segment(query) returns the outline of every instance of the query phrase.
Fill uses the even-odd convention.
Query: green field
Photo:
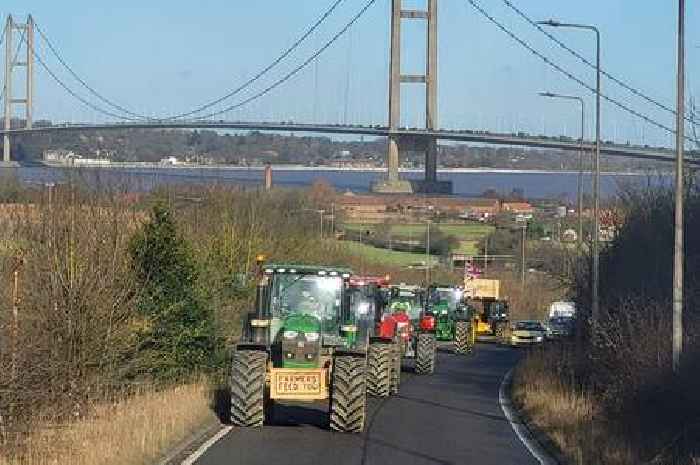
[[[468,224],[438,224],[439,229],[444,233],[455,238],[459,241],[459,246],[452,252],[473,255],[478,254],[477,244],[481,239],[489,234],[494,230],[493,226],[481,224],[470,223]],[[417,239],[422,239],[425,233],[426,224],[395,224],[391,226],[391,233],[405,238],[413,236]],[[374,230],[379,225],[373,224],[350,223],[345,225],[346,229],[352,231],[359,231]],[[398,252],[393,253],[408,255],[418,255],[408,253]]]
[[[416,264],[421,263],[425,261],[425,255],[416,253],[396,251],[374,247],[369,245],[363,244],[357,242],[347,241],[345,245],[351,253],[372,262],[392,266],[405,267]],[[436,263],[438,258],[431,256],[431,262]]]
[[[470,239],[479,239],[493,231],[493,227],[488,225],[478,224],[438,224],[439,229],[446,234],[451,235],[463,240]],[[425,234],[426,224],[393,224],[391,228],[392,233],[403,236],[416,235],[416,236]],[[347,223],[344,227],[349,230],[358,231],[373,230],[379,225],[373,224]]]

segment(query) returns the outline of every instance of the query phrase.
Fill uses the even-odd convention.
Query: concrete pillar
[[[14,26],[12,16],[8,14],[6,29],[5,46],[6,44],[5,55],[5,62],[4,113],[4,129],[7,130],[11,129],[12,95],[12,91],[13,47],[12,42]],[[3,162],[10,162],[11,155],[10,150],[10,137],[6,133],[3,138]]]
[[[437,55],[438,51],[437,46],[437,0],[428,0],[427,5],[428,9],[427,14],[427,39],[426,62],[426,129],[431,130],[437,128],[437,59]],[[426,183],[434,183],[437,179],[437,161],[438,153],[436,139],[431,139],[428,143],[425,155],[425,179]]]
[[[389,119],[388,123],[390,130],[397,130],[400,124],[400,106],[401,66],[401,10],[402,0],[392,0],[391,33],[389,89]],[[387,159],[387,180],[396,182],[399,178],[399,156],[398,139],[394,136],[389,136]]]
[[[26,129],[31,129],[33,125],[33,104],[34,82],[33,66],[34,64],[34,22],[33,17],[29,14],[26,25],[26,68],[26,99],[25,103],[26,125]]]

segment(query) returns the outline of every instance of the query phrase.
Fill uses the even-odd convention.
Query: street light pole
[[[583,223],[582,216],[583,202],[582,197],[583,193],[582,189],[583,177],[583,162],[585,130],[585,103],[582,97],[566,95],[549,92],[540,92],[539,95],[544,97],[565,99],[570,100],[575,100],[579,102],[581,106],[581,130],[579,156],[578,162],[579,170],[577,184],[577,214],[578,230],[577,245],[580,251],[582,246],[583,232]]]
[[[678,373],[680,365],[680,359],[682,351],[683,333],[682,315],[683,311],[683,292],[684,250],[683,235],[684,181],[683,170],[684,144],[685,104],[684,100],[685,88],[685,0],[679,0],[677,41],[677,98],[676,121],[676,142],[675,203],[673,286],[673,312],[672,325],[673,335],[672,339],[673,371]]]
[[[591,315],[592,324],[595,325],[598,319],[599,309],[599,245],[600,175],[601,117],[601,70],[600,63],[601,59],[600,32],[595,26],[589,25],[570,23],[564,23],[550,19],[551,20],[537,22],[540,24],[553,27],[565,27],[583,29],[589,30],[594,32],[596,36],[596,133],[593,182],[594,212],[594,226],[592,248],[593,264],[592,268]]]

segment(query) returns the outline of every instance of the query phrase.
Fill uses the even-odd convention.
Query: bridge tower
[[[4,94],[4,127],[6,131],[12,129],[13,105],[25,105],[25,120],[26,128],[31,129],[33,122],[33,114],[32,116],[34,85],[33,76],[34,54],[34,22],[32,16],[28,16],[25,23],[15,23],[12,16],[8,14],[5,32],[5,70],[3,96]],[[13,89],[13,73],[16,68],[24,68],[26,73],[25,82],[25,93],[24,98],[14,98]],[[3,136],[3,162],[9,163],[11,159],[11,150],[10,137],[7,133]],[[19,48],[24,44],[25,51],[23,60],[19,49],[14,48],[14,35],[19,34]]]
[[[402,10],[402,0],[392,0],[391,34],[389,88],[389,128],[392,132],[399,129],[401,112],[401,83],[421,83],[425,85],[426,95],[425,123],[427,131],[437,128],[437,0],[427,0],[427,10]],[[388,141],[387,164],[387,178],[373,185],[373,191],[384,193],[437,192],[448,193],[452,190],[450,183],[437,182],[437,162],[438,150],[436,138],[424,136],[402,136],[391,134]],[[425,75],[405,75],[401,73],[401,24],[403,19],[410,20],[423,20],[427,22],[426,66]],[[413,183],[399,178],[399,165],[400,153],[404,150],[421,150],[425,152],[425,180],[421,183]]]

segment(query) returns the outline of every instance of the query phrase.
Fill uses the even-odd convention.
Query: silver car
[[[528,346],[541,344],[545,341],[547,330],[541,322],[533,320],[526,320],[515,323],[512,327],[511,333],[508,341],[511,346]]]

